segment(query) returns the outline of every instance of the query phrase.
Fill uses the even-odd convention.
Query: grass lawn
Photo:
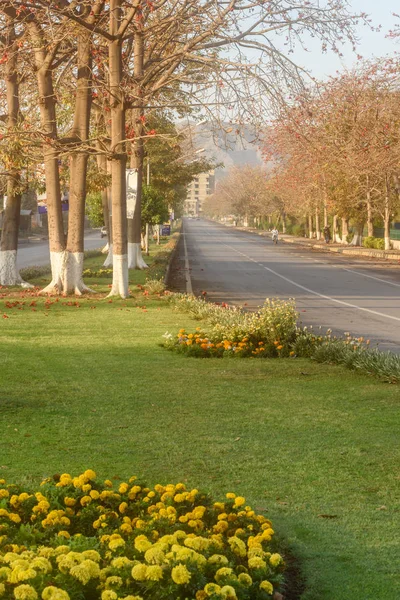
[[[209,359],[189,359],[165,350],[157,345],[165,332],[196,326],[188,316],[174,312],[163,299],[145,297],[133,284],[142,273],[132,275],[133,297],[125,301],[103,299],[110,279],[86,279],[87,285],[95,284],[102,297],[75,299],[45,300],[17,290],[0,299],[0,407],[1,427],[0,450],[0,476],[11,482],[34,480],[56,473],[69,472],[75,475],[90,467],[103,477],[143,476],[150,484],[182,481],[207,490],[220,499],[228,490],[242,494],[256,511],[264,511],[274,523],[274,529],[299,558],[306,585],[301,600],[398,600],[400,593],[399,408],[400,389],[337,367],[328,367],[305,360]],[[91,258],[88,267],[99,268],[99,259]],[[5,303],[26,302],[7,309]]]

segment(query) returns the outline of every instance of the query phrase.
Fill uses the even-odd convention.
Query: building
[[[203,205],[207,197],[213,193],[215,189],[215,175],[214,171],[209,171],[211,172],[198,174],[189,185],[187,191],[187,196],[184,205],[184,214],[188,216],[198,216],[202,213]]]

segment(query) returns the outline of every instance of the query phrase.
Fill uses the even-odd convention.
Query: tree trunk
[[[366,197],[367,213],[367,234],[369,237],[373,237],[374,233],[373,224],[372,212],[371,199],[371,194],[369,186],[369,178],[368,175],[366,179],[367,189]]]
[[[348,245],[347,237],[349,233],[349,226],[348,219],[342,217],[341,221],[342,223],[342,229],[341,244],[346,245]]]
[[[84,230],[88,153],[87,149],[83,148],[72,156],[70,164],[70,187],[69,210],[69,220],[67,246],[63,284],[63,294],[74,293],[80,296],[84,291],[93,292],[83,282],[82,274],[83,270],[84,248]],[[92,85],[91,76],[92,67],[91,54],[91,34],[81,30],[78,36],[77,49],[77,86],[74,121],[72,133],[72,137],[76,138],[83,144],[88,141],[89,133],[91,106]]]
[[[320,240],[321,236],[320,225],[320,217],[319,210],[320,209],[316,208],[315,215],[315,220],[316,236],[317,240]]]
[[[144,131],[143,122],[144,113],[142,105],[142,94],[141,83],[144,72],[144,37],[142,32],[136,32],[134,43],[134,75],[137,83],[136,88],[136,100],[138,107],[132,110],[133,127],[135,134],[135,138],[131,160],[131,168],[135,169],[137,173],[137,187],[136,200],[133,214],[128,214],[128,265],[129,269],[144,269],[148,267],[142,257],[141,236],[141,210],[143,178],[144,149],[143,138]]]
[[[124,99],[122,89],[122,42],[118,37],[115,41],[109,42],[109,62],[111,120],[111,141],[112,163],[111,168],[112,182],[111,186],[112,208],[113,261],[113,281],[110,296],[120,296],[125,299],[129,294],[128,281],[127,230],[126,190],[126,152],[124,140],[125,136],[125,114]],[[110,34],[115,36],[119,30],[121,0],[110,0]]]
[[[20,171],[11,165],[7,175],[7,203],[4,212],[0,248],[0,286],[13,286],[20,285],[24,287],[34,287],[22,280],[17,267],[17,257],[21,199],[21,178]],[[17,128],[20,111],[18,73],[18,49],[13,21],[7,17],[6,38],[7,45],[10,49],[8,59],[5,66],[5,75],[7,110],[7,130],[11,138],[14,128]]]
[[[311,213],[309,213],[308,218],[309,237],[311,240],[313,237],[313,218]]]
[[[281,212],[282,228],[282,233],[285,234],[286,232],[286,215],[285,211],[283,211]]]
[[[338,215],[335,214],[333,217],[333,239],[334,243],[340,243],[340,239],[338,225]]]
[[[391,246],[390,239],[390,189],[388,177],[386,175],[385,182],[385,193],[384,216],[384,246],[385,250],[390,250]]]
[[[360,222],[359,221],[356,225],[356,231],[355,231],[351,245],[356,246],[361,246],[362,244],[362,237],[364,225],[364,223]]]

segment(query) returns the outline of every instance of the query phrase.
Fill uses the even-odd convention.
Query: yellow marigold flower
[[[119,506],[119,511],[122,515],[123,514],[125,513],[127,508],[128,508],[128,504],[126,502],[122,502]]]
[[[71,538],[70,537],[70,535],[67,531],[63,530],[61,531],[59,531],[57,535],[59,536],[57,537],[63,537],[67,539]]]
[[[96,490],[94,490],[92,489],[89,493],[90,497],[95,500],[99,498],[100,497],[100,493]]]
[[[110,589],[110,587],[114,586],[119,587],[123,585],[123,580],[121,577],[117,576],[110,576],[106,578],[105,585],[106,589]]]
[[[132,526],[131,525],[127,523],[123,523],[120,527],[120,531],[127,534],[131,533],[133,530]]]
[[[226,520],[228,515],[224,512],[225,513],[220,513],[217,518],[217,520]]]
[[[69,596],[67,592],[66,591],[61,589],[54,586],[49,586],[44,588],[41,595],[43,600],[69,600]]]
[[[66,486],[71,484],[72,482],[72,478],[70,474],[66,473],[65,473],[60,476],[59,484],[62,486]]]
[[[191,575],[189,571],[185,565],[181,564],[179,564],[172,569],[171,573],[171,577],[174,582],[179,585],[185,584],[189,582],[191,578]]]
[[[248,559],[248,565],[250,569],[254,569],[265,568],[266,566],[266,562],[259,557],[255,556]]]
[[[204,590],[207,595],[208,596],[218,595],[221,589],[219,585],[213,583],[209,583],[205,585]]]
[[[90,559],[86,559],[79,564],[75,566],[70,569],[70,574],[75,578],[85,585],[93,578],[100,578],[100,568],[98,564]]]
[[[146,568],[146,580],[153,581],[157,581],[161,580],[163,576],[163,572],[161,567],[158,565],[151,565]]]
[[[101,600],[116,600],[118,599],[118,595],[115,591],[111,590],[104,590],[101,595]]]
[[[274,567],[276,567],[283,562],[282,556],[280,554],[276,553],[275,553],[271,555],[269,559],[270,564]]]
[[[174,499],[174,502],[179,503],[184,501],[185,499],[185,495],[181,493],[177,494],[176,494],[173,499]]]
[[[14,597],[18,600],[37,600],[38,596],[38,595],[35,589],[31,586],[27,584],[23,584],[14,588]]]
[[[0,489],[0,499],[7,498],[9,497],[9,491],[6,489]]]
[[[138,596],[129,595],[124,597],[120,600],[143,600],[143,598],[139,596]]]
[[[278,345],[277,348],[277,350],[281,350],[283,347],[283,345]]]
[[[165,559],[165,555],[161,548],[156,545],[154,545],[145,552],[144,557],[147,563],[152,564],[161,564],[163,563]]]
[[[8,578],[8,576],[11,572],[11,569],[8,567],[0,567],[0,580],[4,579],[4,580]]]
[[[107,479],[107,480],[104,481],[104,485],[107,487],[112,488],[113,486],[112,482],[111,481]]]
[[[223,565],[227,565],[228,563],[229,562],[227,557],[223,555],[218,554],[214,554],[208,558],[208,562],[211,564]]]
[[[226,493],[226,498],[229,499],[234,499],[236,498],[236,494],[232,493]]]
[[[196,592],[195,599],[198,600],[206,600],[208,596],[204,590],[199,590]]]
[[[237,598],[235,589],[232,586],[226,585],[222,587],[220,591],[220,595],[224,598],[231,600],[233,600]]]
[[[152,544],[145,535],[140,535],[135,538],[134,543],[135,549],[139,551],[140,552],[145,552],[150,548],[151,548]]]
[[[87,483],[87,484],[82,485],[82,490],[85,494],[89,492],[92,488],[92,486],[91,485]]]
[[[80,500],[80,503],[83,507],[91,503],[92,502],[92,498],[90,496],[86,495],[87,496],[83,496]]]
[[[42,556],[37,556],[32,560],[31,565],[31,567],[44,573],[50,573],[52,570],[52,566],[49,560],[46,558]]]
[[[18,524],[22,521],[21,520],[20,516],[16,513],[9,513],[8,516],[9,519],[13,522],[17,524]]]
[[[75,505],[77,501],[75,498],[70,497],[66,496],[64,499],[64,503],[67,507],[71,507],[75,506]]]
[[[234,501],[234,505],[235,507],[239,507],[242,506],[246,502],[244,497],[238,496],[237,496]]]
[[[95,480],[97,475],[96,474],[93,470],[89,469],[83,473],[84,478],[88,480]]]
[[[121,538],[117,538],[119,539],[111,539],[108,545],[109,549],[113,551],[117,549],[125,546],[125,541]]]
[[[228,542],[233,552],[239,556],[244,557],[245,557],[247,553],[245,544],[241,539],[236,536],[233,536],[228,539]]]
[[[5,593],[5,589],[6,589],[4,584],[2,583],[0,583],[0,597],[4,595]]]
[[[136,580],[137,581],[145,581],[146,577],[147,566],[145,564],[139,563],[133,567],[131,572],[132,578]]]
[[[82,552],[82,557],[85,559],[89,559],[95,562],[100,562],[101,558],[100,553],[95,550],[86,550]]]
[[[217,583],[221,583],[221,580],[232,575],[233,571],[231,568],[227,567],[223,567],[219,569],[218,569],[216,573],[215,574],[215,579]]]
[[[215,502],[214,505],[214,507],[216,510],[223,511],[225,510],[225,504],[220,502]]]
[[[121,483],[118,489],[119,493],[124,494],[128,491],[129,487],[129,484],[124,482],[122,483]]]
[[[222,520],[217,523],[217,524],[213,526],[213,531],[217,533],[221,533],[225,532],[228,528],[229,526],[227,522],[228,521]]]
[[[264,580],[259,584],[260,589],[271,595],[273,594],[273,586],[269,581],[265,580]]]
[[[243,585],[247,587],[249,587],[252,585],[253,581],[251,577],[251,576],[246,573],[240,573],[238,577],[239,582]]]

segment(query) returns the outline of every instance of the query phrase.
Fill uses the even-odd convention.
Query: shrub
[[[148,292],[150,294],[162,294],[165,290],[165,284],[163,280],[159,279],[149,279],[144,286],[144,287]]]
[[[112,276],[113,270],[114,269],[108,268],[100,268],[99,270],[85,269],[83,271],[83,276],[87,278],[96,277],[103,277]]]
[[[51,268],[49,264],[45,266],[33,266],[20,269],[20,274],[23,280],[28,281],[42,277],[47,274],[51,273]]]
[[[296,325],[297,315],[293,300],[285,301],[274,299],[266,299],[264,305],[257,312],[246,312],[237,307],[230,307],[225,304],[219,305],[209,303],[204,300],[189,295],[175,294],[170,299],[178,309],[187,312],[199,320],[207,320],[210,326],[203,334],[211,344],[223,344],[229,346],[246,343],[247,353],[243,349],[241,356],[249,355],[262,344],[266,350],[264,355],[287,356],[291,353],[290,344],[295,341],[297,329]],[[181,344],[174,344],[175,347]]]
[[[76,478],[65,473],[43,481],[38,491],[0,482],[0,592],[3,600],[63,600],[86,598],[92,600],[182,600],[189,598],[200,600],[262,600],[272,595],[282,582],[284,563],[281,555],[274,551],[272,525],[267,518],[254,512],[243,497],[228,492],[223,502],[213,502],[208,495],[196,489],[188,490],[184,484],[156,485],[152,490],[133,476],[114,491],[112,481],[98,482],[95,472],[88,470]]]
[[[304,224],[301,225],[297,224],[292,227],[292,231],[293,235],[300,237],[305,237],[306,233],[306,230]]]
[[[365,237],[363,240],[363,246],[367,248],[375,249],[384,250],[385,244],[384,239],[380,238],[376,238],[372,236],[368,236],[370,237]]]

